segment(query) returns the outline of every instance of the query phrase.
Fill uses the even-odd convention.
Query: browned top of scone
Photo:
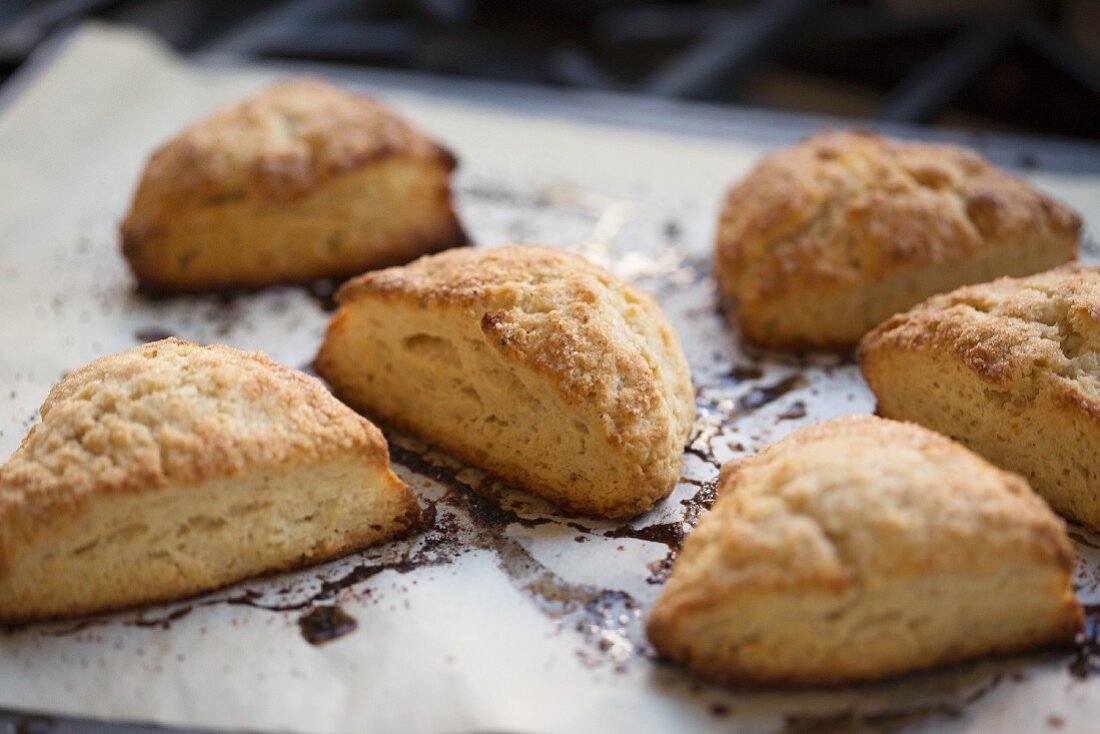
[[[1002,278],[988,283],[965,287],[931,298],[906,313],[893,316],[863,338],[858,355],[865,371],[872,368],[877,357],[896,351],[918,351],[957,358],[989,384],[1010,388],[1018,394],[1034,399],[1040,392],[1049,390],[1060,399],[1100,419],[1100,267],[1071,264],[1025,278]]]
[[[340,89],[318,79],[305,78],[279,83],[188,128],[153,154],[147,165],[136,194],[134,211],[163,197],[190,203],[212,202],[252,194],[279,201],[304,196],[330,178],[360,168],[392,155],[439,162],[452,169],[456,162],[450,153],[371,98]]]
[[[578,255],[547,247],[517,246],[457,249],[420,259],[407,266],[371,272],[345,284],[335,296],[341,305],[351,305],[365,298],[407,301],[426,308],[457,308],[468,312],[491,342],[505,354],[548,379],[570,404],[604,424],[608,438],[644,466],[655,460],[654,446],[666,447],[678,456],[694,417],[694,400],[689,369],[677,336],[653,297]]]
[[[222,346],[203,347],[170,338],[102,358],[69,374],[54,386],[40,410],[41,419],[0,471],[0,552],[21,527],[52,522],[99,495],[156,490],[170,482],[194,482],[237,475],[252,470],[299,464],[347,456],[388,466],[387,446],[379,430],[334,398],[317,379],[276,363],[263,355]]]
[[[717,264],[727,297],[750,301],[776,297],[792,291],[827,291],[877,282],[906,269],[967,259],[982,250],[1026,239],[1038,247],[1049,241],[1076,243],[1082,222],[1076,213],[995,166],[973,151],[954,146],[903,142],[867,132],[824,132],[766,157],[743,181],[730,190],[722,210],[717,238]]]
[[[721,604],[723,592],[768,593],[818,588],[841,589],[856,585],[869,589],[935,572],[981,573],[1013,562],[1047,564],[1070,573],[1075,556],[1061,522],[1019,476],[1001,470],[952,440],[916,425],[867,416],[845,417],[804,428],[757,455],[723,466],[716,505],[686,541],[665,594],[687,593]]]

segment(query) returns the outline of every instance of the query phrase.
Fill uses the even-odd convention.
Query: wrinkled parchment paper
[[[1100,682],[1073,674],[1089,667],[1079,653],[1045,653],[835,692],[727,692],[701,683],[655,660],[641,630],[678,537],[706,507],[719,461],[759,449],[801,425],[842,414],[869,412],[874,404],[849,361],[828,355],[804,359],[747,353],[720,321],[708,256],[717,201],[727,182],[745,172],[762,150],[748,145],[579,123],[555,117],[553,107],[519,115],[387,88],[387,100],[454,149],[463,161],[457,181],[460,212],[477,243],[541,242],[581,251],[658,295],[683,337],[699,391],[700,416],[680,487],[668,501],[630,526],[555,516],[548,505],[463,468],[405,438],[390,435],[399,472],[435,511],[435,527],[422,535],[302,572],[247,582],[200,599],[75,622],[43,625],[0,634],[0,706],[181,725],[313,732],[608,731],[750,731],[893,730],[904,726],[986,732],[1095,731],[1100,719]],[[188,68],[142,34],[92,25],[76,33],[0,117],[0,457],[14,450],[51,385],[66,372],[92,359],[165,334],[261,350],[294,367],[309,365],[327,319],[323,289],[281,288],[249,296],[149,301],[135,294],[117,245],[116,226],[146,155],[184,124],[259,87],[275,75],[271,70]],[[1032,177],[1096,222],[1100,220],[1100,185],[1093,179],[1035,173]],[[338,606],[356,628],[322,645],[309,644],[300,632],[300,618],[324,606]],[[1082,556],[1077,575],[1083,599],[1096,602],[1098,539],[1074,530]]]

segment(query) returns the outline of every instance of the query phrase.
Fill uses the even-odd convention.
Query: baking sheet
[[[1036,654],[833,692],[731,692],[703,684],[655,660],[641,628],[681,536],[707,507],[721,461],[758,450],[802,425],[843,414],[871,412],[874,403],[849,359],[829,354],[798,358],[746,350],[720,320],[709,258],[716,204],[727,183],[746,171],[762,150],[751,144],[655,133],[559,119],[551,109],[521,115],[389,88],[386,99],[460,154],[457,195],[461,215],[477,243],[539,242],[578,250],[657,295],[683,338],[698,388],[700,414],[680,485],[666,503],[629,525],[557,516],[546,503],[498,484],[406,438],[390,433],[398,473],[415,487],[436,521],[427,533],[306,571],[252,581],[195,600],[79,621],[8,630],[0,636],[0,707],[189,726],[306,732],[615,731],[783,731],[935,729],[950,731],[1094,731],[1100,716],[1100,684],[1089,678],[1091,642],[1084,639],[1077,652]],[[90,25],[77,33],[0,116],[0,456],[14,451],[50,386],[66,372],[99,356],[165,335],[262,351],[294,367],[309,365],[328,317],[327,288],[281,288],[247,296],[148,300],[136,295],[118,248],[116,228],[146,155],[182,125],[271,81],[272,70],[188,68],[151,40],[133,31]],[[1029,174],[1096,223],[1100,220],[1100,177]],[[1100,538],[1073,530],[1081,555],[1076,579],[1085,602],[1100,602]],[[311,645],[302,630],[339,608],[331,641]]]

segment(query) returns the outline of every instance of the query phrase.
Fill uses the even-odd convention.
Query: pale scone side
[[[915,421],[956,438],[1000,466],[1023,474],[1057,511],[1094,529],[1100,529],[1100,468],[1095,457],[1100,453],[1100,268],[1070,265],[1024,279],[1002,279],[932,298],[907,313],[893,317],[865,337],[858,352],[863,373],[876,397],[881,415]]]
[[[737,320],[747,337],[764,345],[790,348],[851,346],[875,324],[935,293],[1004,275],[1029,275],[1074,259],[1081,222],[1077,214],[1015,177],[995,168],[975,152],[953,146],[907,143],[867,133],[826,132],[766,157],[741,183],[731,189],[722,209],[716,247],[716,268],[726,300],[737,304]]]
[[[740,685],[817,686],[872,680],[994,653],[1003,653],[1071,641],[1083,618],[1069,581],[1075,555],[1062,524],[1018,476],[1003,472],[946,438],[916,426],[865,416],[838,419],[806,428],[761,453],[723,468],[717,503],[688,538],[648,622],[647,633],[663,655],[714,681]]]
[[[402,263],[429,252],[467,244],[467,238],[452,209],[449,177],[457,162],[452,154],[374,100],[333,87],[319,80],[301,79],[278,84],[187,129],[152,155],[137,187],[131,209],[121,226],[123,251],[140,283],[150,290],[167,292],[255,286],[325,277],[349,277],[370,268]]]
[[[282,558],[261,570],[292,567],[361,547],[365,541],[409,529],[420,520],[413,492],[390,471],[386,441],[376,427],[338,402],[319,381],[256,354],[223,347],[201,347],[171,338],[100,359],[65,376],[52,390],[40,410],[42,418],[0,470],[0,618],[11,619],[73,614],[196,593],[237,579],[222,577],[218,568],[192,567],[187,573],[168,557],[149,558],[145,568],[165,566],[157,581],[164,590],[106,588],[95,579],[47,578],[33,588],[12,587],[11,573],[34,557],[60,563],[72,531],[87,532],[88,546],[71,549],[74,560],[144,527],[142,518],[156,516],[184,538],[182,522],[192,515],[202,524],[189,529],[194,534],[209,533],[227,541],[267,505],[286,476],[306,486],[314,467],[335,482],[368,481],[379,488],[378,516],[387,518],[387,527],[354,529],[309,541],[311,552]],[[47,584],[78,584],[87,587],[85,597],[43,615],[34,605],[48,594]],[[337,509],[315,506],[301,509],[313,524]],[[150,538],[150,545],[170,545],[172,538]],[[244,562],[253,549],[243,546],[237,550]],[[234,567],[233,551],[224,565]],[[246,482],[255,489],[239,490]],[[347,492],[360,492],[356,483]],[[344,522],[334,517],[333,528]],[[301,504],[293,497],[285,504]]]
[[[467,461],[542,494],[574,512],[617,515],[637,514],[671,491],[679,475],[684,445],[695,415],[689,369],[677,337],[653,298],[576,255],[537,246],[515,246],[480,250],[456,250],[420,260],[411,265],[368,274],[345,285],[337,295],[342,308],[333,321],[317,361],[318,371],[353,405],[437,444]],[[504,461],[478,446],[478,430],[489,430],[477,412],[489,413],[486,394],[469,403],[461,402],[481,381],[483,394],[497,383],[513,387],[502,396],[504,412],[527,411],[542,413],[548,426],[543,438],[553,443],[530,451],[531,466],[517,460]],[[462,374],[438,377],[458,382],[420,410],[411,408],[415,396],[364,387],[364,374],[392,375],[419,358],[405,347],[424,352],[433,343],[441,349],[433,362],[462,363]],[[342,352],[358,333],[380,334],[397,320],[428,331],[436,324],[442,332],[406,337],[397,345],[362,345],[362,368]],[[564,476],[550,482],[542,475],[583,462],[589,478]],[[501,434],[500,441],[518,441],[515,427]],[[450,402],[460,407],[455,415],[447,414]],[[532,464],[544,456],[544,472]],[[387,324],[370,324],[373,316]]]

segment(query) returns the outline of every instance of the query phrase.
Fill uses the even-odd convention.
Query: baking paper
[[[1095,731],[1100,717],[1100,685],[1079,674],[1088,667],[1082,653],[1041,653],[831,692],[733,692],[706,685],[656,659],[641,630],[680,537],[708,506],[720,461],[758,450],[802,425],[843,414],[870,412],[874,403],[849,360],[831,355],[804,358],[756,353],[743,348],[719,315],[709,254],[718,200],[727,183],[746,172],[763,151],[753,145],[564,120],[550,104],[519,114],[391,86],[383,90],[387,101],[456,151],[463,162],[456,181],[459,213],[479,245],[534,241],[580,251],[657,295],[679,331],[692,364],[701,410],[680,486],[658,509],[628,525],[556,516],[551,507],[396,434],[389,434],[400,473],[435,513],[434,526],[422,535],[300,572],[247,582],[201,598],[80,621],[35,626],[0,634],[0,707],[180,725],[303,732],[817,731],[923,729],[994,732]],[[278,74],[270,69],[191,68],[138,32],[93,25],[78,31],[0,115],[0,457],[14,451],[53,382],[89,360],[165,335],[260,350],[293,367],[309,367],[328,317],[327,289],[279,288],[248,296],[149,300],[136,294],[118,246],[117,227],[146,156],[181,126],[264,85]],[[1034,174],[1042,185],[1097,222],[1100,218],[1097,178]],[[1081,556],[1077,577],[1083,600],[1096,601],[1097,538],[1074,530]],[[302,631],[326,630],[334,639],[311,645]]]

